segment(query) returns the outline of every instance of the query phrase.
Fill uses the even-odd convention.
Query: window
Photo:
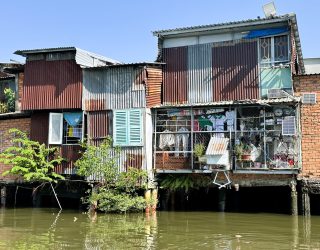
[[[114,145],[119,146],[142,146],[142,114],[141,110],[137,109],[132,109],[130,110],[118,110],[114,111],[113,128],[113,133]]]
[[[65,113],[50,113],[49,120],[49,144],[78,144],[82,140],[83,128],[83,116],[82,112],[67,112]]]
[[[259,43],[260,60],[261,66],[269,67],[271,66],[278,65],[281,63],[287,63],[289,60],[289,55],[288,36],[286,35],[281,35],[283,36],[279,36],[260,38]]]

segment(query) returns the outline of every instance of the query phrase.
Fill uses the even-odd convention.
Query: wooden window
[[[114,145],[119,146],[142,146],[143,141],[142,140],[142,111],[139,109],[133,109],[129,110],[118,110],[114,111],[113,128],[113,133]]]

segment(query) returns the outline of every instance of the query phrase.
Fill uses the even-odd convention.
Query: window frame
[[[290,62],[291,53],[290,46],[290,40],[289,33],[286,32],[286,33],[279,34],[270,36],[260,37],[258,41],[258,49],[259,63],[261,68],[268,68],[276,66],[280,66],[278,65],[282,63],[287,66]],[[281,36],[286,36],[287,38],[287,46],[288,56],[287,60],[285,60],[275,61],[275,37],[279,37]],[[266,62],[263,62],[261,56],[261,39],[267,39],[265,38],[270,38],[270,44],[271,42],[270,48],[270,52],[271,56],[270,61]]]
[[[143,120],[144,114],[142,109],[119,109],[117,110],[113,110],[113,121],[112,125],[113,125],[112,131],[113,139],[113,145],[115,146],[124,147],[139,146],[143,146],[144,140],[143,132],[144,130],[144,124]],[[130,133],[139,127],[139,142],[130,140],[133,135]],[[139,112],[139,117],[138,126],[137,124],[133,124],[131,123],[135,120],[131,120],[132,115],[134,118],[134,112],[138,112],[137,111]],[[122,139],[125,138],[122,142],[117,139],[121,136],[118,135],[122,132]],[[122,119],[126,120],[124,121],[119,120],[119,116],[122,112],[123,116]],[[120,129],[118,125],[122,126],[120,127]]]
[[[84,120],[84,112],[80,111],[82,112],[82,120],[81,137],[78,143],[63,143],[64,141],[64,113],[73,113],[71,112],[50,112],[49,115],[49,123],[48,140],[48,144],[51,145],[79,145],[84,139],[84,125],[85,127]],[[52,134],[51,132],[53,128],[53,124],[52,117],[53,116],[55,115],[59,115],[60,117],[60,122],[59,120],[60,126],[60,130],[59,132],[60,136],[59,140],[55,141],[52,140]]]

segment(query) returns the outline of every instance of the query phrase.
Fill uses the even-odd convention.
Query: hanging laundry
[[[68,135],[69,137],[73,137],[73,127],[69,127],[68,130]]]
[[[226,117],[228,131],[234,131],[234,123],[236,116],[236,115],[235,111],[226,111],[225,115]]]
[[[180,143],[182,143],[183,152],[188,150],[188,144],[189,134],[185,133],[180,133],[182,134],[176,134],[175,139],[175,151],[181,151],[180,150]],[[182,126],[178,131],[179,132],[185,132],[190,131]],[[180,156],[179,155],[179,153],[177,152],[175,154],[176,157]],[[188,156],[187,155],[187,153],[183,153],[184,157]]]
[[[170,147],[174,145],[175,143],[175,137],[172,133],[171,135],[171,131],[167,130],[166,130],[162,132],[164,133],[162,134],[160,134],[159,139],[159,147],[160,149],[164,149],[166,147]]]

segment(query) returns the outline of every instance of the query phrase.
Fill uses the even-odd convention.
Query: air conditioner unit
[[[268,89],[267,95],[268,99],[283,98],[288,96],[288,92],[287,94],[283,89]]]
[[[303,93],[302,98],[302,103],[307,104],[316,104],[317,100],[317,94],[315,93]]]

